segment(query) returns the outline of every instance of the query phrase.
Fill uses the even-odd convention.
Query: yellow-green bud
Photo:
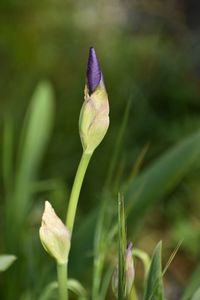
[[[43,213],[41,226],[39,232],[40,239],[43,246],[46,251],[53,257],[54,257],[59,264],[63,264],[67,262],[68,260],[68,256],[70,248],[71,233],[70,232],[66,227],[61,220],[56,214],[50,203],[47,201],[45,201],[45,206],[44,213]]]
[[[85,87],[85,93],[84,102],[80,113],[79,124],[79,130],[83,149],[85,153],[91,154],[101,142],[105,135],[107,131],[109,124],[109,106],[107,93],[105,87],[103,80],[103,76],[95,53],[94,48],[91,48],[89,54],[87,76],[87,83]]]

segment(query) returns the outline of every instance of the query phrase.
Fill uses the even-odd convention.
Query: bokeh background
[[[100,60],[109,97],[111,125],[104,141],[96,151],[89,167],[82,192],[76,225],[77,229],[87,222],[88,216],[98,207],[102,197],[102,191],[106,188],[112,196],[107,196],[107,201],[114,211],[116,207],[117,192],[130,183],[136,172],[142,173],[170,148],[199,130],[200,123],[200,3],[196,0],[154,0],[150,1],[124,0],[71,1],[55,0],[32,1],[0,0],[0,125],[1,175],[0,194],[1,198],[0,222],[1,228],[0,245],[1,253],[12,253],[18,256],[17,262],[5,273],[1,273],[0,299],[37,299],[43,287],[49,282],[55,279],[55,267],[52,259],[46,256],[39,242],[38,231],[45,198],[52,202],[58,214],[64,219],[66,204],[82,149],[78,133],[78,121],[80,108],[82,104],[86,65],[89,47],[94,46]],[[157,242],[163,239],[163,264],[165,264],[176,245],[183,240],[182,244],[166,276],[165,283],[169,299],[179,299],[199,260],[200,254],[200,156],[197,156],[193,164],[174,185],[141,215],[141,222],[135,234],[131,234],[132,223],[131,218],[127,229],[135,245],[151,254]],[[15,233],[11,234],[18,212],[9,214],[5,207],[12,206],[15,190],[13,183],[16,179],[20,153],[20,137],[27,128],[23,124],[30,101],[36,87],[41,80],[48,80],[54,90],[54,115],[50,132],[32,179],[32,190],[23,196],[23,188],[16,196],[28,198],[29,203],[21,222]],[[90,267],[79,265],[75,254],[70,269],[72,276],[79,277],[86,286],[90,286],[91,277]],[[5,175],[5,160],[7,155],[12,176],[10,181]],[[112,170],[112,158],[119,148],[114,174],[110,175]],[[29,151],[34,153],[38,139],[32,141]],[[45,120],[41,119],[38,123],[38,136]],[[141,265],[137,262],[138,278],[142,276]],[[190,146],[192,151],[200,146],[200,142]],[[74,253],[84,253],[81,248],[75,247]],[[114,250],[108,247],[108,256],[114,255]],[[86,252],[85,257],[92,259],[92,252]],[[83,243],[87,243],[88,236],[84,236]]]

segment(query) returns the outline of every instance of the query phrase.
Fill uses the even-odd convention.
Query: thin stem
[[[59,300],[68,300],[68,296],[67,281],[67,264],[57,264],[57,270],[58,282],[59,296]]]
[[[69,203],[66,218],[66,226],[71,232],[72,234],[76,214],[77,206],[82,185],[85,174],[92,154],[88,154],[83,152],[78,168],[76,174],[73,185],[69,201]],[[61,295],[63,289],[61,287],[59,283],[60,289],[60,300],[68,300],[68,294],[67,285],[68,277],[67,279],[68,268],[68,264],[66,264],[65,283],[65,287],[66,293],[64,294],[64,298],[62,298],[63,294]]]
[[[80,193],[83,181],[86,171],[88,165],[92,154],[85,153],[83,152],[77,171],[72,189],[69,201],[69,204],[67,212],[66,220],[66,224],[67,228],[71,231],[72,234],[74,224],[77,206]]]

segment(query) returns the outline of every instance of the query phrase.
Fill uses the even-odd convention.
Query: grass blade
[[[200,298],[200,286],[193,296],[191,300],[199,300]]]
[[[143,264],[144,268],[144,276],[146,280],[148,272],[149,271],[150,263],[150,259],[148,254],[140,249],[134,248],[133,251],[133,255],[141,260]]]
[[[30,199],[32,194],[31,189],[31,185],[36,178],[37,173],[49,139],[53,122],[54,105],[53,96],[53,91],[51,85],[47,82],[41,82],[38,86],[31,101],[25,121],[22,134],[20,141],[20,146],[18,155],[17,168],[15,176],[14,189],[12,194],[9,199],[10,203],[9,204],[11,208],[7,221],[7,226],[9,229],[8,235],[11,243],[10,248],[17,244],[16,240],[19,233],[19,229],[25,218],[28,209],[31,205]],[[10,227],[9,224],[11,224],[13,219],[15,220],[15,226]]]
[[[145,292],[144,300],[164,300],[164,295],[162,277],[162,273],[161,258],[162,246],[162,242],[159,242],[155,249],[153,254],[151,263],[147,278]]]
[[[200,285],[200,264],[199,264],[194,272],[191,277],[183,294],[181,298],[181,300],[187,300],[191,299],[191,298],[194,293],[198,288]]]
[[[12,186],[13,180],[13,134],[13,125],[11,119],[11,118],[6,117],[4,122],[3,141],[2,145],[3,147],[3,158],[2,162],[3,170],[3,176],[4,184],[6,191],[8,194]]]
[[[118,197],[118,300],[124,300],[126,282],[125,281],[125,251],[127,243],[126,238],[126,229],[125,220],[124,201],[120,194]]]
[[[130,111],[131,105],[131,99],[129,99],[129,100],[127,103],[126,108],[124,113],[119,131],[114,147],[114,149],[111,161],[109,168],[105,186],[107,187],[110,186],[111,182],[112,181],[116,166],[118,163],[118,158],[120,154],[120,151],[122,147],[122,144],[125,133],[125,131],[127,127]]]

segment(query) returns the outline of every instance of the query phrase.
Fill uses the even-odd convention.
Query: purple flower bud
[[[102,141],[107,131],[109,124],[109,107],[108,98],[104,83],[103,78],[100,67],[94,48],[90,48],[88,61],[87,72],[87,80],[84,92],[84,102],[80,113],[79,122],[79,130],[83,149],[85,153],[92,154],[93,152]]]
[[[124,270],[125,280],[125,288],[123,292],[124,294],[124,298],[126,298],[130,293],[133,285],[135,273],[133,259],[132,251],[133,249],[133,245],[131,241],[128,244],[126,249],[125,250],[125,265],[123,266]],[[118,295],[118,286],[119,268],[118,263],[114,271],[112,279],[112,285],[113,291],[117,299]]]
[[[130,293],[133,283],[135,275],[134,265],[133,262],[133,258],[132,253],[133,245],[131,241],[129,241],[128,245],[127,245],[125,262],[126,266],[125,265],[126,282],[126,293],[127,295],[130,294]]]
[[[127,251],[132,251],[133,247],[133,245],[132,241],[129,241],[127,245]]]
[[[99,84],[102,76],[100,65],[96,55],[95,50],[92,46],[89,51],[88,63],[87,68],[87,85],[89,92],[90,96],[92,94]]]

